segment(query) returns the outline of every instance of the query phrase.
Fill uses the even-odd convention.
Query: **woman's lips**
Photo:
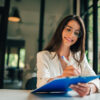
[[[69,38],[65,37],[64,37],[67,41],[72,42],[73,40]]]

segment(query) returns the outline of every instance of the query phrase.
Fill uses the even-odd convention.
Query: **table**
[[[49,93],[43,94],[31,94],[31,90],[14,90],[4,89],[0,89],[0,100],[100,100],[100,93],[91,94],[91,95],[83,97],[80,97],[76,94],[78,93],[73,92],[73,91],[66,94],[60,93],[53,93],[49,94],[51,93],[47,94]]]

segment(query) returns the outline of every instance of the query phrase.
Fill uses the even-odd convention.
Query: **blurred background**
[[[35,89],[36,87],[36,79],[36,54],[37,52],[42,50],[47,44],[51,38],[54,33],[57,26],[62,19],[66,16],[71,14],[75,14],[81,16],[84,21],[86,28],[86,55],[89,63],[96,73],[99,74],[100,72],[100,0],[0,0],[0,88],[9,89]]]

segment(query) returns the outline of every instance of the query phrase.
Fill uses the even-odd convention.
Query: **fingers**
[[[89,84],[87,83],[78,83],[78,87],[79,86],[84,88],[89,87]]]
[[[72,89],[78,93],[81,97],[85,96],[84,92],[79,89],[75,87],[72,87]]]
[[[70,70],[76,69],[71,65],[70,66],[66,66],[65,70],[69,69]]]
[[[47,82],[47,83],[53,80],[54,80],[54,78],[50,78]]]
[[[80,74],[79,70],[71,65],[69,66],[68,66],[63,70],[68,70],[75,71],[79,76]]]
[[[84,96],[89,94],[90,88],[89,84],[87,83],[79,83],[76,85],[71,85],[70,88],[71,88],[77,92],[80,96]]]
[[[68,66],[64,69],[63,74],[64,77],[71,76],[79,76],[80,74],[78,70],[72,66]]]
[[[70,72],[71,71],[67,72],[69,71],[65,72],[64,71],[63,76],[66,77],[73,76],[77,76],[76,73]]]

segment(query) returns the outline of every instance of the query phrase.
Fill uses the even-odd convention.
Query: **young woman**
[[[71,15],[66,17],[65,17],[58,26],[55,33],[47,47],[42,51],[37,54],[37,88],[56,78],[60,78],[74,76],[80,76],[78,75],[84,76],[88,76],[95,75],[95,73],[89,65],[86,58],[85,53],[85,28],[84,24],[82,20],[79,16]],[[76,85],[71,85],[70,88],[72,88],[74,90],[81,96],[90,95],[88,94],[98,92],[99,88],[99,80],[97,79],[87,83],[80,83]],[[70,67],[62,58],[62,56],[66,56],[64,57],[71,63]]]

